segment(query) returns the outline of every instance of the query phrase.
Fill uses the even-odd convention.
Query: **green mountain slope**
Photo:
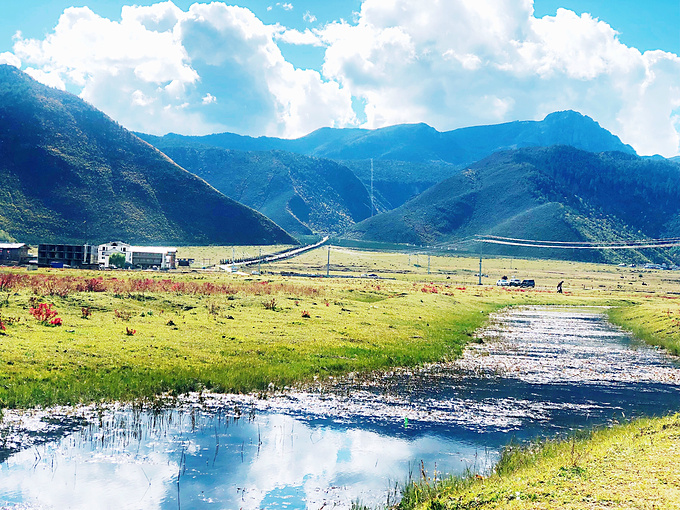
[[[489,234],[507,237],[559,241],[612,241],[645,237],[656,238],[680,235],[680,165],[663,160],[650,160],[623,153],[592,153],[565,146],[548,148],[530,148],[497,153],[469,167],[460,174],[438,184],[397,209],[359,223],[346,234],[350,238],[379,241],[421,244],[445,244],[473,234]],[[556,250],[535,250],[514,248],[512,254],[595,260],[611,260],[621,255],[616,253],[579,252]],[[485,247],[488,251],[509,253],[507,248]]]
[[[32,243],[52,241],[71,242],[101,242],[120,239],[136,243],[205,244],[258,244],[293,241],[288,234],[261,214],[226,197],[202,180],[178,166],[163,154],[117,124],[105,115],[73,95],[43,86],[12,66],[0,66],[0,230],[20,241]]]
[[[208,147],[183,147],[173,144],[166,146],[161,140],[157,147],[183,167],[207,181],[224,194],[261,212],[288,231],[295,234],[324,233],[337,233],[370,216],[370,198],[364,186],[349,169],[335,162],[280,151],[258,152],[235,151]]]

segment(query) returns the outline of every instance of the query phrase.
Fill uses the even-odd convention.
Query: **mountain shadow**
[[[255,152],[238,151],[207,147],[183,147],[173,144],[167,146],[161,142],[156,146],[183,167],[207,181],[217,189],[232,199],[256,209],[293,234],[306,234],[315,233],[336,234],[370,216],[370,198],[366,189],[351,170],[331,160],[315,158],[281,151]]]

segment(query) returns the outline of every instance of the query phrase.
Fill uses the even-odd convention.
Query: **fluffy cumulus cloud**
[[[321,126],[354,123],[350,94],[336,83],[324,80],[319,72],[297,69],[284,59],[275,41],[280,38],[307,43],[312,42],[311,34],[293,33],[286,35],[281,27],[264,25],[250,10],[221,3],[193,4],[186,13],[169,1],[145,7],[123,7],[119,23],[100,17],[87,8],[70,8],[64,12],[53,32],[43,40],[17,39],[12,53],[3,59],[23,62],[26,71],[39,81],[58,88],[78,88],[82,97],[129,128],[154,133],[172,131],[194,134],[228,130],[243,133],[288,136],[301,135]]]
[[[364,101],[367,126],[376,127],[402,122],[424,121],[440,129],[521,119],[538,119],[555,110],[574,109],[593,117],[643,154],[676,155],[680,145],[680,59],[675,55],[659,51],[642,53],[621,43],[613,29],[603,21],[562,9],[553,17],[535,18],[532,0],[481,0],[476,2],[429,0],[364,0],[356,24],[334,23],[325,27],[321,34],[327,48],[323,71],[327,78],[337,81]]]
[[[185,12],[169,1],[146,7],[124,7],[120,22],[101,18],[85,7],[65,10],[53,32],[41,40],[17,38],[13,54],[0,54],[0,61],[20,66],[39,80],[56,87],[73,90],[129,128],[157,133],[172,131],[196,133],[225,130],[258,135],[298,136],[322,126],[362,125],[373,128],[403,122],[426,122],[441,130],[521,119],[539,119],[556,110],[574,109],[592,117],[643,154],[677,155],[680,144],[680,58],[662,51],[641,52],[620,42],[614,29],[603,20],[561,9],[553,16],[535,18],[532,0],[365,0],[352,22],[340,21],[302,32],[277,25],[266,25],[249,10],[221,3],[194,4]],[[325,47],[324,65],[318,70],[299,70],[283,57],[278,44]],[[291,3],[276,3],[277,8],[293,8]]]

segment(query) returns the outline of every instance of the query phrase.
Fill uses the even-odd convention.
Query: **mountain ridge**
[[[161,140],[165,140],[165,146],[175,143],[187,146],[195,144],[235,150],[283,150],[305,155],[340,160],[364,160],[369,159],[407,161],[412,162],[443,161],[457,165],[470,164],[496,151],[531,146],[569,145],[593,152],[618,151],[635,154],[633,147],[623,143],[619,138],[600,126],[594,119],[571,110],[550,113],[542,121],[516,121],[498,124],[466,127],[443,132],[423,123],[395,125],[371,130],[360,128],[320,128],[298,139],[287,139],[268,137],[255,137],[225,133],[197,136],[170,134],[161,137],[139,133],[140,137],[155,145]]]
[[[334,161],[279,151],[236,151],[214,147],[185,147],[160,145],[165,153],[188,170],[209,182],[226,195],[261,212],[291,233],[305,235],[313,233],[336,234],[370,216],[370,198],[364,186],[350,170]]]

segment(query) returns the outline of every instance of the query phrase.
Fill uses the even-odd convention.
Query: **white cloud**
[[[288,31],[278,26],[264,25],[250,10],[217,2],[209,4],[194,4],[185,12],[169,1],[145,7],[129,6],[122,8],[120,23],[100,17],[87,8],[70,8],[65,10],[53,32],[41,40],[18,37],[14,47],[14,58],[28,66],[27,71],[39,81],[62,88],[69,84],[81,87],[81,96],[130,129],[156,133],[171,131],[196,134],[227,130],[256,135],[299,136],[326,125],[344,125],[355,122],[349,93],[336,83],[327,83],[318,72],[297,69],[283,58],[275,40],[283,39],[295,44],[320,44],[313,32]]]
[[[680,145],[680,58],[660,51],[642,53],[619,42],[616,31],[605,22],[560,8],[554,17],[534,18],[533,0],[449,0],[364,0],[355,20],[334,22],[318,29],[300,31],[263,23],[250,10],[221,3],[194,4],[185,12],[169,1],[145,7],[123,7],[120,23],[100,17],[87,8],[66,9],[53,32],[42,39],[15,38],[14,54],[1,54],[0,60],[25,68],[33,77],[58,88],[81,87],[81,96],[129,128],[160,134],[169,130],[192,134],[229,130],[245,134],[289,136],[301,135],[322,126],[345,126],[357,123],[351,104],[363,105],[367,128],[405,122],[426,122],[441,130],[521,119],[539,119],[555,110],[574,109],[590,116],[644,154],[677,155]],[[277,43],[327,47],[322,69],[299,70],[284,58]],[[291,10],[293,4],[279,2],[274,7]],[[306,12],[303,18],[310,23],[315,16]]]
[[[293,29],[286,29],[276,35],[276,40],[290,44],[297,45],[306,45],[320,47],[324,46],[322,39],[314,32],[307,29],[303,32]]]
[[[309,23],[313,23],[317,21],[317,17],[310,12],[311,11],[306,11],[303,16],[303,20]]]
[[[621,43],[609,25],[586,14],[580,16],[561,8],[554,17],[534,18],[532,0],[485,0],[476,2],[423,0],[394,0],[390,2],[365,0],[355,24],[333,23],[318,32],[328,46],[323,69],[324,77],[337,81],[366,103],[367,127],[377,127],[402,122],[426,122],[441,129],[522,119],[538,119],[555,110],[575,109],[594,118],[643,154],[656,153],[675,155],[679,150],[678,124],[680,115],[680,62],[677,56],[661,52],[642,53]]]
[[[0,53],[0,64],[5,64],[13,66],[19,68],[21,67],[21,60],[17,56],[12,53],[8,52]]]

